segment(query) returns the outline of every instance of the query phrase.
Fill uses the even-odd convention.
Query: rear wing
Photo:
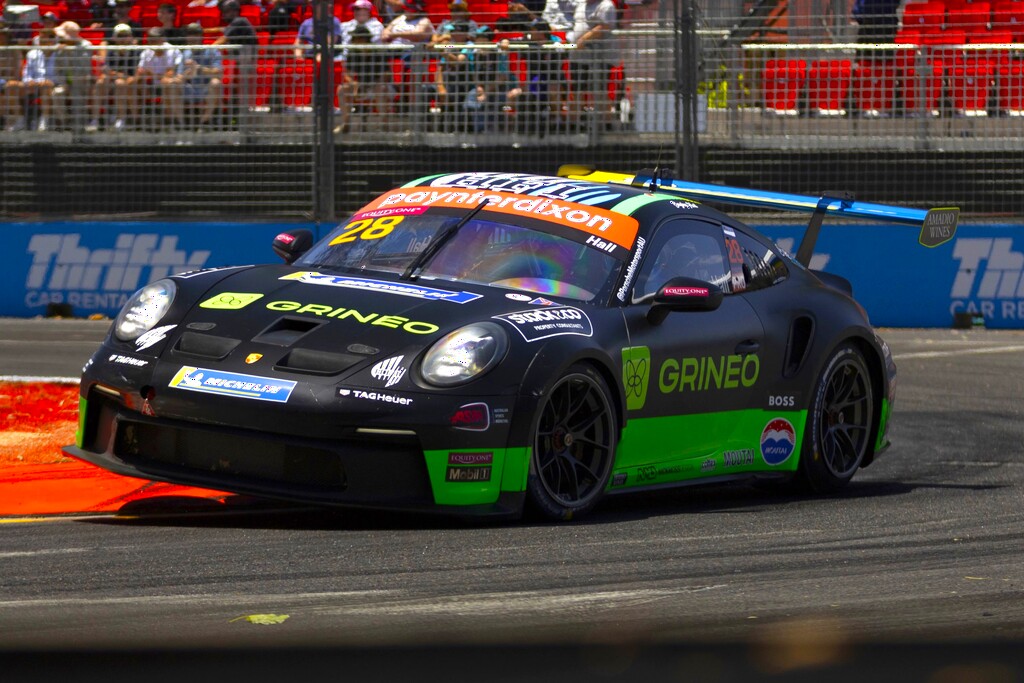
[[[808,266],[825,215],[881,221],[920,226],[919,243],[927,247],[936,247],[952,239],[955,235],[960,209],[955,207],[935,208],[927,210],[855,201],[852,194],[845,192],[824,192],[817,197],[693,182],[672,179],[659,170],[643,170],[635,175],[600,171],[580,165],[566,165],[559,168],[558,175],[569,178],[603,183],[629,185],[694,200],[704,200],[729,204],[754,206],[811,213],[812,217],[796,255],[796,261]]]

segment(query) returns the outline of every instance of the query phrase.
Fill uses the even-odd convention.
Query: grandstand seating
[[[957,4],[946,7],[946,28],[959,29],[968,34],[981,32],[988,30],[991,17],[991,3],[980,0],[966,4]]]
[[[945,15],[946,11],[945,4],[940,0],[928,0],[927,2],[906,4],[903,11],[903,28],[910,30],[915,30],[921,33],[927,33],[941,31],[945,22]]]
[[[983,116],[987,115],[990,81],[990,71],[986,60],[983,56],[975,55],[967,55],[963,63],[954,65],[948,70],[949,78],[949,94],[953,109],[957,115],[966,116]]]
[[[999,68],[996,81],[997,99],[999,110],[1009,116],[1024,116],[1024,64],[1017,62],[1005,65]]]
[[[847,99],[851,82],[852,66],[849,60],[830,59],[832,60],[813,60],[809,66],[806,83],[808,107],[811,113],[819,115],[845,115]]]
[[[798,115],[799,98],[804,88],[807,76],[807,65],[805,60],[793,59],[785,60],[769,59],[766,63],[763,75],[763,90],[764,104],[766,111],[781,115]]]
[[[854,87],[853,91],[855,108],[860,114],[868,116],[889,116],[895,112],[895,100],[897,80],[897,70],[894,62],[889,61],[880,63],[858,64],[854,71]]]
[[[1012,36],[1014,42],[1024,42],[1024,3],[1019,0],[1001,0],[993,4],[992,10],[991,25],[993,30],[1002,30],[1009,31]]]

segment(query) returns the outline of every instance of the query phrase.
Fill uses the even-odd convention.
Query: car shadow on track
[[[537,519],[528,515],[520,522],[512,522],[407,512],[356,510],[296,504],[233,494],[221,500],[184,496],[159,496],[127,503],[114,514],[79,519],[82,523],[110,525],[313,530],[359,530],[378,529],[401,530],[454,529],[505,525],[520,526],[545,526],[565,524]],[[790,487],[708,485],[623,494],[609,497],[587,516],[570,524],[597,525],[664,516],[754,512],[795,503],[824,502],[842,504],[843,500],[870,499],[906,495],[920,488],[987,489],[999,486],[869,481],[852,483],[845,489],[832,495],[812,495],[796,492]]]

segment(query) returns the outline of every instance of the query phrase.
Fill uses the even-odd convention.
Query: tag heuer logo
[[[381,381],[385,382],[385,387],[391,387],[399,382],[406,372],[406,368],[401,365],[404,356],[397,356],[379,362],[372,367],[371,372],[371,376]]]

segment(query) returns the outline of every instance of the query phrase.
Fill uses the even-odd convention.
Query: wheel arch
[[[854,346],[861,354],[867,367],[874,399],[871,414],[871,426],[869,431],[868,450],[859,468],[867,467],[873,461],[882,417],[883,405],[883,399],[886,395],[885,388],[885,362],[874,341],[861,334],[852,334],[841,339],[833,345],[830,354],[842,345],[848,343]]]

